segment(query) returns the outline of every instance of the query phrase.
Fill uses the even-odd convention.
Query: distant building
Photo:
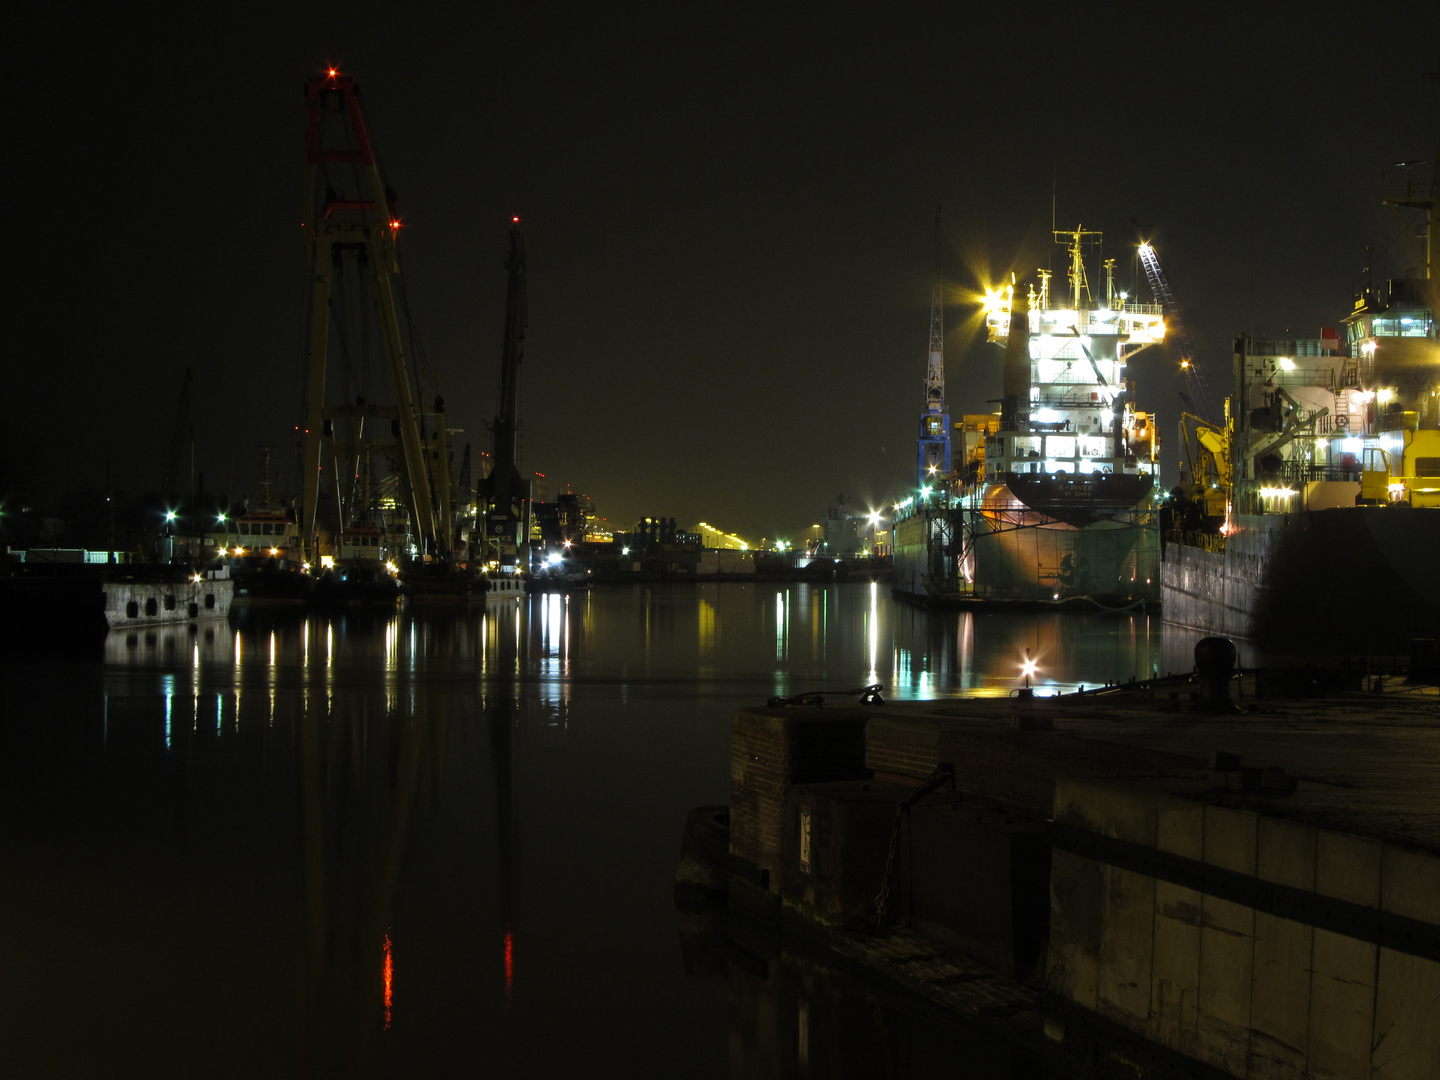
[[[702,547],[707,549],[749,551],[752,546],[734,534],[726,533],[719,529],[704,522],[700,522],[695,529],[700,536]]]

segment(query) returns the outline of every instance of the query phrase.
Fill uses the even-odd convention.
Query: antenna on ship
[[[925,392],[925,411],[921,414],[918,444],[918,486],[923,489],[935,487],[948,482],[951,466],[950,421],[945,409],[943,354],[943,292],[941,259],[942,207],[937,207],[935,222],[935,276],[932,291],[932,304],[929,348]]]

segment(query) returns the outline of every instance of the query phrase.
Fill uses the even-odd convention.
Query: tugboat
[[[989,341],[1005,347],[1001,412],[965,417],[957,427],[962,441],[952,470],[949,416],[932,407],[922,421],[919,491],[896,506],[894,589],[900,596],[929,603],[997,602],[1050,605],[1081,601],[1107,608],[1158,603],[1157,439],[1152,416],[1135,407],[1125,369],[1139,351],[1164,339],[1165,325],[1160,305],[1136,303],[1114,287],[1114,259],[1104,262],[1106,285],[1103,302],[1092,296],[1084,253],[1101,240],[1100,232],[1079,227],[1054,234],[1070,258],[1068,302],[1053,303],[1048,270],[1021,295],[1013,285],[989,292],[983,302]],[[932,329],[932,372],[937,365],[938,334]]]

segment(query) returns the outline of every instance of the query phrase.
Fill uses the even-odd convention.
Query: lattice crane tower
[[[951,472],[950,419],[945,407],[943,353],[943,301],[941,263],[941,242],[942,220],[941,209],[937,207],[935,222],[935,279],[933,288],[929,351],[925,388],[925,409],[920,418],[918,449],[918,485],[921,489],[938,487],[947,483]]]

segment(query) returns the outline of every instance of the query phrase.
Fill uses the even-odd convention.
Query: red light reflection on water
[[[384,939],[384,966],[383,971],[384,993],[384,1028],[389,1029],[391,1025],[393,978],[393,963],[392,944],[387,932]]]
[[[506,1001],[508,1006],[512,992],[514,959],[513,944],[513,933],[506,931],[504,941],[504,966]]]

